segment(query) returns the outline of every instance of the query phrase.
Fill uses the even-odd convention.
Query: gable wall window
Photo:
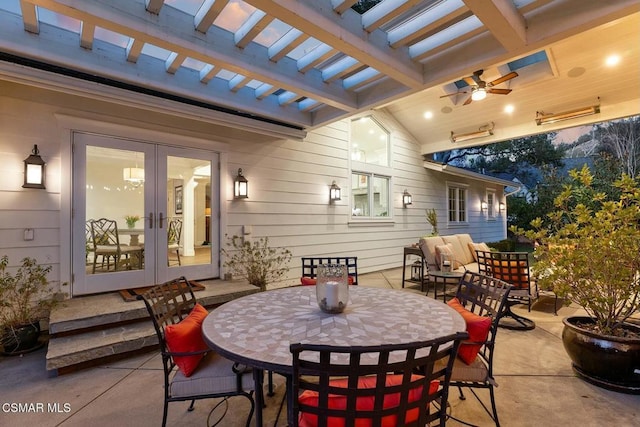
[[[380,123],[370,116],[365,116],[351,121],[350,130],[351,176],[351,199],[352,219],[388,219],[392,218],[391,191],[391,178],[392,174],[390,154],[390,133]]]
[[[466,185],[453,183],[447,183],[448,211],[448,219],[449,223],[467,223],[467,197],[468,191]]]
[[[495,219],[496,215],[496,201],[495,190],[487,190],[486,192],[487,210],[487,219]]]

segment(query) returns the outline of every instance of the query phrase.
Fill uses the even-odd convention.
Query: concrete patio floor
[[[502,426],[640,426],[640,396],[621,394],[596,387],[575,376],[561,342],[562,318],[580,312],[578,307],[562,307],[554,317],[552,298],[542,298],[528,314],[525,306],[517,306],[514,310],[534,320],[538,326],[532,331],[498,330],[494,369],[499,386],[496,391],[499,416]],[[0,357],[0,426],[22,427],[75,426],[160,426],[163,401],[161,360],[157,351],[52,378],[45,369],[45,348],[36,352],[20,357]],[[188,402],[169,404],[168,426],[206,426],[209,413],[215,400],[197,401],[194,412],[187,412]],[[453,390],[449,400],[452,416],[479,426],[494,425],[469,392],[465,402],[458,399],[457,390]],[[401,288],[402,270],[394,270],[360,275],[359,281],[362,286]],[[249,403],[243,398],[233,398],[229,402],[228,413],[219,426],[231,427],[244,426]],[[266,397],[265,424],[271,426],[284,392],[283,379],[276,375],[276,396]],[[36,412],[13,412],[14,404],[32,404]],[[450,419],[447,425],[456,426],[463,425]],[[418,286],[406,290],[421,293]],[[488,393],[480,389],[480,397],[488,397]],[[282,416],[278,426],[286,425]]]

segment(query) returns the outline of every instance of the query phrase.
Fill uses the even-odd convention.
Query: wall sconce
[[[331,184],[329,192],[329,197],[330,203],[336,201],[341,200],[341,191],[340,187],[336,184],[335,179]]]
[[[412,204],[412,195],[405,189],[402,197],[403,205],[406,209],[407,206]]]
[[[478,131],[467,133],[461,134],[457,134],[452,131],[450,138],[453,143],[465,141],[489,136],[493,135],[494,124],[492,121],[491,123],[480,127]]]
[[[546,114],[541,111],[536,112],[536,118],[535,120],[537,125],[551,124],[559,121],[568,120],[572,119],[596,114],[600,113],[600,104],[561,113],[551,114]]]
[[[241,199],[248,198],[248,183],[247,179],[243,176],[242,169],[238,168],[238,173],[234,181],[234,199]]]
[[[499,204],[499,211],[501,212],[505,211],[506,207],[505,203],[501,202]]]
[[[45,184],[45,164],[46,164],[40,156],[37,145],[35,145],[30,156],[24,160],[24,183],[22,187],[25,188],[46,189]]]
[[[488,210],[488,203],[485,201],[481,201],[481,211],[483,211],[484,212]]]

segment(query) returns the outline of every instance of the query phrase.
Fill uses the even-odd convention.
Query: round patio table
[[[466,330],[465,321],[457,312],[445,304],[428,297],[408,291],[354,286],[349,287],[349,302],[344,312],[337,314],[328,314],[321,311],[316,301],[315,286],[296,286],[252,294],[226,303],[212,311],[205,320],[202,327],[204,339],[211,348],[228,358],[256,368],[256,418],[261,424],[262,392],[262,370],[274,371],[285,376],[289,385],[292,369],[292,356],[289,349],[290,344],[295,342],[345,346],[392,344],[424,341]]]

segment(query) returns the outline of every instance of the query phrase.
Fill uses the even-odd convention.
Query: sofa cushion
[[[463,259],[464,264],[468,264],[476,261],[474,257],[474,252],[470,250],[469,243],[473,243],[472,237],[468,234],[456,234],[462,248],[464,255],[464,261]]]
[[[450,260],[454,260],[454,257],[453,248],[451,244],[442,244],[444,245],[439,245],[435,247],[436,253],[436,259],[437,265],[441,267],[442,265],[443,255],[448,256]],[[454,262],[451,263],[454,264]]]
[[[477,251],[486,252],[490,252],[491,250],[487,244],[483,242],[478,243],[470,242],[469,241],[468,246],[473,255],[474,262],[478,261]]]
[[[456,234],[449,236],[442,236],[443,241],[447,244],[451,244],[453,252],[453,257],[455,261],[453,265],[455,269],[456,268],[467,263],[467,252],[469,252],[468,248],[463,248]],[[473,260],[468,261],[473,263]]]
[[[439,264],[436,260],[436,246],[445,244],[445,243],[440,236],[435,236],[421,239],[419,245],[422,250],[423,254],[428,265],[430,269],[440,270]]]

